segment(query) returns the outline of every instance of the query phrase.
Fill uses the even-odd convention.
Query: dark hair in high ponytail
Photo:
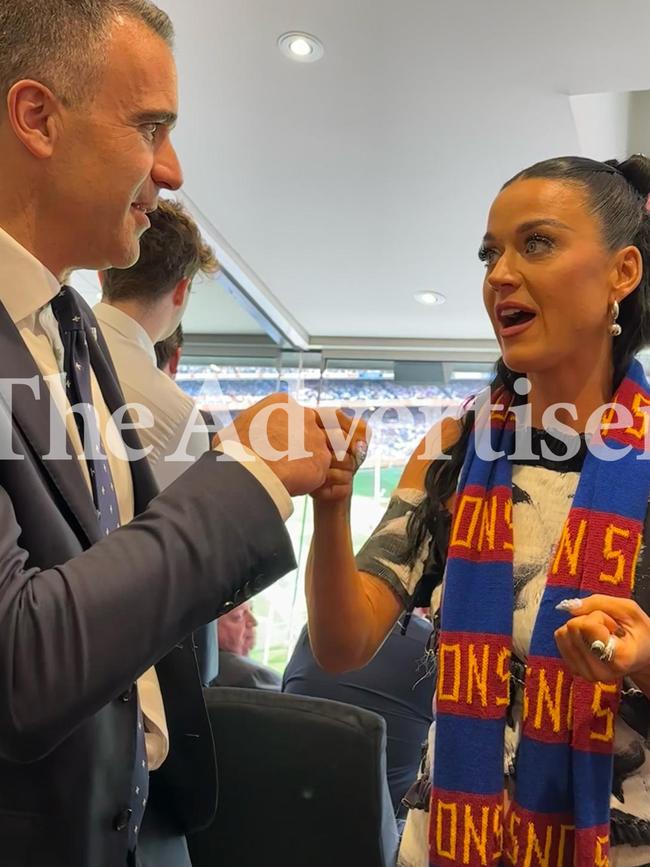
[[[619,385],[636,353],[650,342],[650,217],[645,207],[650,193],[650,159],[636,154],[622,162],[612,160],[604,163],[580,157],[561,157],[540,162],[520,172],[507,182],[502,189],[519,180],[540,178],[573,183],[582,187],[586,194],[588,208],[601,222],[604,243],[611,252],[632,244],[638,248],[643,262],[643,273],[639,286],[620,303],[619,323],[623,333],[613,341],[614,389]],[[411,517],[408,528],[411,554],[413,561],[428,531],[434,539],[439,538],[438,529],[441,517],[446,515],[446,503],[455,492],[473,424],[473,413],[470,409],[462,420],[459,438],[447,452],[451,459],[435,459],[428,469],[425,481],[426,497]],[[507,368],[502,358],[498,360],[491,386],[493,391],[504,385],[510,392],[517,374]],[[444,558],[447,552],[437,552]]]

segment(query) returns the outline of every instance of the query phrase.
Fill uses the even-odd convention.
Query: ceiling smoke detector
[[[315,36],[302,32],[288,32],[278,38],[278,42],[279,48],[286,57],[297,62],[314,62],[320,60],[323,56],[324,52],[324,48],[321,42]]]

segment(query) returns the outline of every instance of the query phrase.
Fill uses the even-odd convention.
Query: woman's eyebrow
[[[545,226],[571,231],[575,231],[570,226],[554,218],[541,218],[534,220],[528,221],[520,225],[517,230],[517,234],[524,234],[538,228]]]
[[[562,229],[570,231],[574,231],[570,226],[554,218],[541,218],[533,220],[527,221],[517,226],[516,234],[525,234],[536,229],[546,226]],[[495,236],[488,232],[483,236],[483,242],[495,242]]]

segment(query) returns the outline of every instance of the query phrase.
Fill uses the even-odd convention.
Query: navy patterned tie
[[[75,417],[83,445],[90,477],[94,502],[102,535],[108,535],[120,526],[117,498],[111,473],[100,434],[94,421],[91,381],[91,369],[88,341],[81,312],[73,290],[65,285],[51,303],[52,311],[58,322],[64,349],[63,367],[66,378],[66,393],[71,406],[81,404],[88,405],[89,413],[87,417],[76,411]],[[120,830],[128,828],[130,849],[135,850],[148,795],[148,770],[143,720],[138,697],[135,689],[137,705],[137,728],[135,734],[135,762],[130,805],[121,821]],[[124,695],[130,700],[133,693],[129,692]]]
[[[53,312],[58,322],[64,349],[63,367],[66,378],[66,393],[71,406],[82,404],[88,406],[88,416],[75,412],[75,418],[86,456],[86,461],[90,477],[94,502],[102,535],[107,535],[120,526],[117,498],[109,465],[105,454],[101,437],[94,420],[91,380],[91,369],[87,338],[80,309],[72,289],[64,287],[51,303]]]
[[[136,734],[135,755],[135,765],[133,774],[131,804],[128,829],[129,835],[129,849],[132,851],[136,849],[138,836],[147,803],[149,781],[149,777],[142,711],[140,707],[139,698],[137,698],[137,717],[138,721]]]

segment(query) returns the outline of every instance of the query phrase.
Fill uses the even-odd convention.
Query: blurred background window
[[[187,359],[179,367],[177,382],[199,405],[225,424],[239,412],[275,391],[285,391],[301,403],[314,407],[338,407],[361,416],[372,426],[372,436],[368,457],[356,476],[352,508],[352,523],[355,548],[360,547],[377,523],[413,449],[444,412],[458,407],[489,381],[493,365],[484,363],[400,362],[381,360],[327,360],[318,367],[304,366],[302,355],[283,352],[274,364],[248,358],[239,363],[216,358],[210,363],[200,363]],[[258,622],[258,643],[250,656],[282,673],[306,618],[304,590],[304,573],[313,526],[310,498],[294,500],[295,510],[287,526],[293,541],[299,567],[252,600]]]

